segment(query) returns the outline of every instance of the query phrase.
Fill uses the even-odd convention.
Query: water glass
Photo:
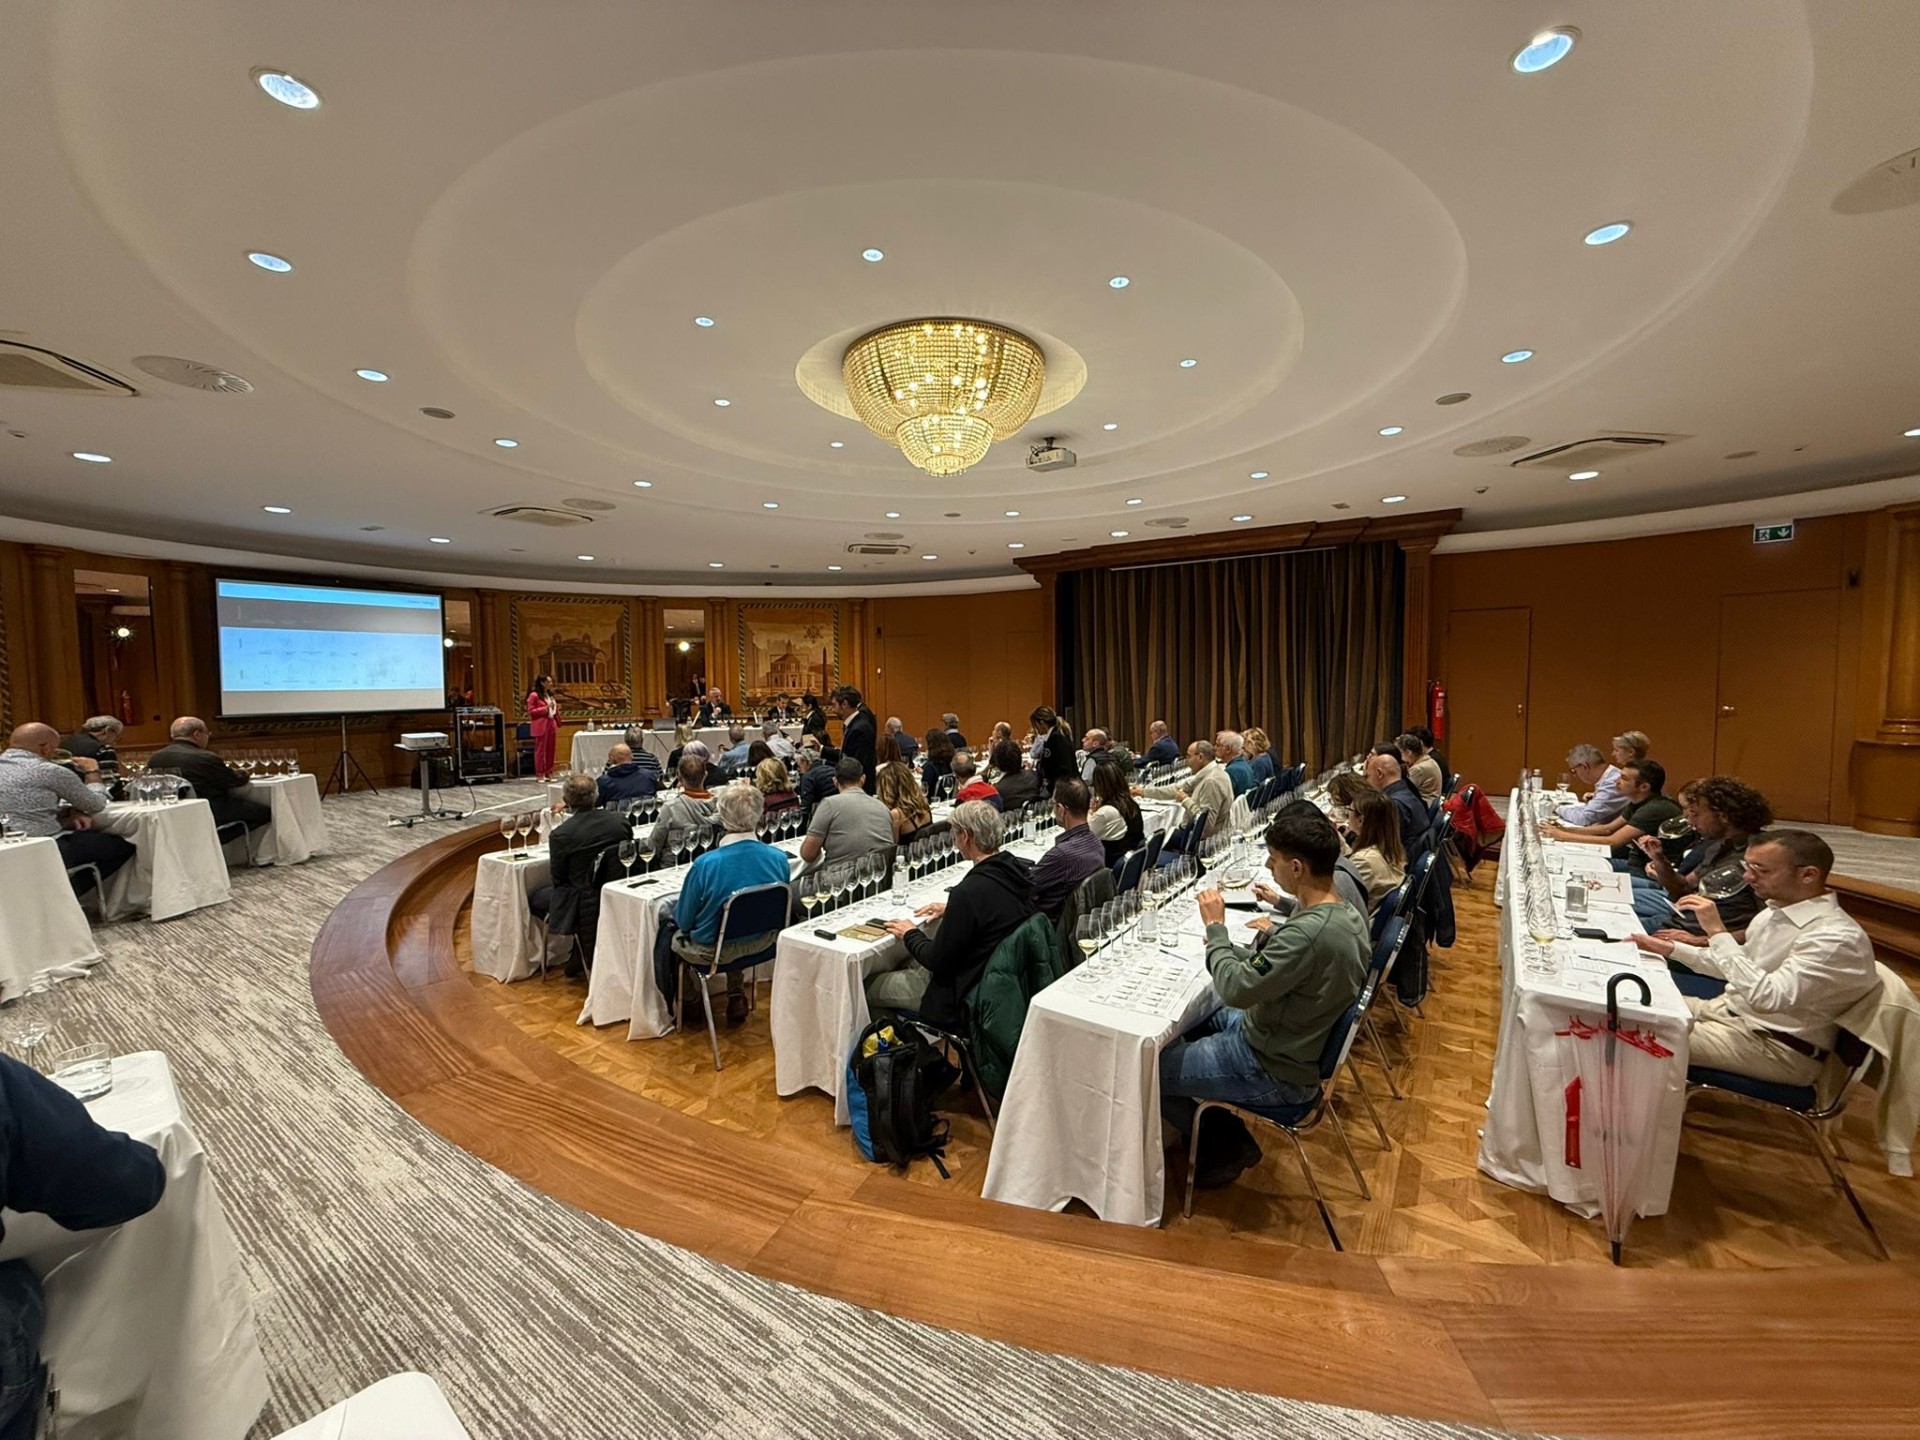
[[[113,1084],[111,1053],[102,1042],[74,1046],[52,1052],[48,1058],[49,1075],[53,1081],[82,1101],[87,1101],[109,1093]]]

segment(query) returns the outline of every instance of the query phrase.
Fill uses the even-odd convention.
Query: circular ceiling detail
[[[1460,458],[1479,458],[1507,453],[1530,444],[1530,437],[1513,435],[1503,435],[1468,443],[1455,448],[1452,453]]]

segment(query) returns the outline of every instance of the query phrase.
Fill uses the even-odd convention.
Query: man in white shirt
[[[767,720],[762,727],[762,735],[775,757],[785,762],[793,760],[795,752],[794,745],[783,733],[780,723],[775,720]]]
[[[1185,758],[1192,775],[1184,785],[1159,787],[1132,787],[1135,794],[1146,798],[1178,800],[1189,818],[1204,809],[1208,812],[1205,837],[1211,837],[1228,825],[1234,797],[1232,783],[1225,769],[1216,762],[1214,745],[1210,742],[1197,740],[1189,745]]]
[[[1677,906],[1694,914],[1708,938],[1705,948],[1639,935],[1632,937],[1642,949],[1674,959],[1696,971],[1726,979],[1726,991],[1708,1001],[1686,997],[1695,1019],[1690,1041],[1691,1064],[1787,1085],[1812,1085],[1835,1041],[1837,1018],[1878,983],[1871,942],[1858,923],[1845,913],[1825,883],[1834,859],[1827,842],[1809,831],[1774,828],[1750,840],[1743,867],[1748,884],[1764,906],[1748,927],[1744,945],[1731,938],[1713,902],[1698,894],[1681,897]]]
[[[1580,827],[1604,824],[1618,817],[1628,806],[1629,798],[1621,787],[1622,772],[1618,766],[1609,764],[1598,748],[1590,744],[1579,744],[1568,752],[1566,762],[1581,791],[1589,794],[1588,800],[1561,805],[1554,814],[1569,826]]]

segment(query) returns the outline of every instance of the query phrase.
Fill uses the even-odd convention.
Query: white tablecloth
[[[576,731],[572,738],[570,768],[576,773],[598,775],[606,767],[608,754],[614,744],[624,742],[624,730]]]
[[[295,865],[327,850],[328,836],[315,775],[306,773],[255,778],[243,793],[271,806],[272,820],[251,836],[254,865]]]
[[[479,860],[471,912],[471,946],[473,971],[506,983],[526,979],[537,970],[545,929],[534,922],[527,901],[533,890],[550,883],[550,856],[545,844],[528,847],[526,859],[508,859],[506,850],[483,855]],[[516,857],[522,853],[517,843],[512,852]]]
[[[1549,1195],[1584,1214],[1598,1213],[1600,1169],[1596,1159],[1580,1167],[1567,1164],[1568,1087],[1577,1076],[1568,1040],[1561,1035],[1576,1018],[1587,1026],[1605,1026],[1604,986],[1567,965],[1562,973],[1545,977],[1529,973],[1518,960],[1526,944],[1524,906],[1508,895],[1510,855],[1517,867],[1521,846],[1517,835],[1502,850],[1495,895],[1503,907],[1499,935],[1503,1001],[1490,1100],[1478,1162],[1480,1170],[1515,1188]],[[1663,962],[1651,956],[1634,965],[1616,951],[1616,968],[1634,968],[1646,978],[1654,1000],[1650,1007],[1639,1006],[1636,992],[1620,991],[1620,1015],[1652,1035],[1672,1053],[1661,1062],[1636,1054],[1634,1061],[1658,1064],[1665,1081],[1647,1160],[1641,1216],[1659,1215],[1667,1210],[1679,1148],[1684,1107],[1690,1015]],[[1568,869],[1610,871],[1602,884],[1615,897],[1621,893],[1601,847],[1546,843],[1549,873]],[[1630,915],[1630,908],[1602,900],[1586,923],[1600,929],[1602,920]],[[1592,942],[1556,942],[1557,951],[1591,950]],[[1564,921],[1564,903],[1556,898],[1556,912]]]
[[[467,1432],[432,1378],[414,1371],[385,1378],[301,1425],[281,1433],[275,1440],[471,1440]]]
[[[1204,965],[1204,933],[1196,918],[1187,918],[1171,951],[1183,962],[1181,983],[1152,1009],[1123,1009],[1091,1000],[1073,972],[1035,997],[1029,1009],[995,1130],[983,1196],[1006,1203],[1057,1210],[1077,1198],[1106,1221],[1144,1226],[1160,1224],[1165,1181],[1158,1067],[1164,1047],[1220,1007]],[[1189,889],[1172,912],[1187,917]]]
[[[108,918],[119,919],[145,911],[153,921],[164,920],[230,899],[230,881],[208,802],[199,798],[147,806],[115,802],[93,821],[97,828],[126,837],[137,847],[135,857],[109,878],[106,897]]]
[[[42,1216],[8,1216],[3,1258],[25,1257],[43,1279],[48,1313],[42,1351],[58,1377],[61,1440],[101,1440],[132,1435],[140,1440],[243,1440],[269,1394],[264,1361],[255,1335],[248,1286],[204,1152],[184,1116],[165,1055],[148,1051],[114,1060],[114,1090],[87,1106],[96,1122],[154,1146],[167,1170],[167,1188],[156,1209],[115,1229],[68,1233]]]
[[[101,957],[86,916],[74,895],[57,844],[51,837],[34,837],[0,844],[0,950],[0,1002],[18,997],[34,975],[44,972],[61,979],[79,975]]]

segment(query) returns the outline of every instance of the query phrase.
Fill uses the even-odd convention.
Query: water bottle
[[[1569,921],[1577,923],[1588,919],[1588,888],[1584,880],[1580,876],[1570,875],[1566,878],[1565,891],[1565,899],[1566,911]]]

